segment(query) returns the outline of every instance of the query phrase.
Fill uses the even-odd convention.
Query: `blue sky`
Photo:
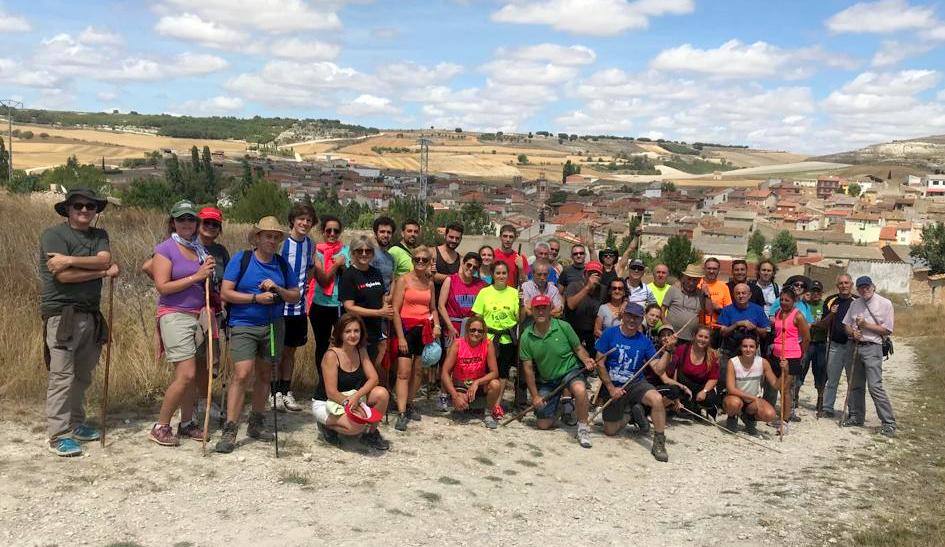
[[[703,0],[164,0],[152,2],[67,2],[0,0],[0,96],[21,99],[27,106],[97,111],[112,110],[201,115],[327,117],[384,128],[424,127],[609,134],[744,144],[766,148],[815,153],[837,151],[888,140],[945,133],[945,6],[906,0],[844,2],[831,0],[778,2]]]

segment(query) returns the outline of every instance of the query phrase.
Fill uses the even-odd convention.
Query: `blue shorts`
[[[561,384],[562,378],[551,382],[540,383],[536,386],[540,396],[544,399],[545,403],[543,407],[534,411],[536,418],[541,420],[550,419],[555,419],[559,402],[562,395],[563,389],[549,397],[549,394],[552,392]],[[572,377],[567,387],[570,388],[576,381],[586,385],[586,374],[583,370]]]

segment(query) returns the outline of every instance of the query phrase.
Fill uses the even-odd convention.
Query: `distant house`
[[[588,175],[576,174],[572,174],[565,178],[564,183],[565,186],[586,186],[592,183],[597,180],[596,178]]]
[[[750,190],[745,195],[745,202],[748,206],[762,209],[769,210],[775,207],[777,201],[775,193],[769,190]]]
[[[644,192],[644,198],[655,199],[661,198],[662,194],[662,185],[659,181],[655,181],[650,183],[647,187]]]
[[[819,199],[827,199],[831,196],[841,191],[841,181],[840,177],[834,176],[822,176],[817,179],[816,188],[816,194]]]
[[[945,195],[945,174],[936,174],[934,175],[927,175],[925,178],[924,196],[941,196]]]
[[[878,215],[860,212],[855,212],[848,217],[844,224],[844,232],[851,235],[856,243],[875,243],[879,242],[881,229],[885,223]]]

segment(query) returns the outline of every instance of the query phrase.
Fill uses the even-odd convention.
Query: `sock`
[[[282,392],[283,394],[287,394],[291,389],[291,380],[283,380],[281,381],[282,387]]]
[[[271,394],[274,395],[280,392],[280,386],[278,381],[274,381],[272,382],[271,383]]]

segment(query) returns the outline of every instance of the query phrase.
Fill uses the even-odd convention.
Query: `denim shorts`
[[[534,411],[537,419],[555,419],[557,410],[563,390],[560,390],[552,396],[548,395],[555,390],[560,385],[563,378],[557,380],[550,382],[538,383],[537,388],[540,396],[544,399],[545,403],[543,407]],[[583,371],[574,376],[568,384],[568,388],[576,382],[580,382],[586,385],[586,373]]]

